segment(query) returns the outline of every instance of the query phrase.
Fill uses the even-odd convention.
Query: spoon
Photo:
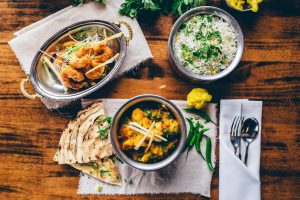
[[[249,144],[253,141],[254,141],[257,136],[259,132],[259,123],[256,118],[247,118],[243,123],[241,133],[241,137],[243,140],[246,146],[245,158],[244,161],[245,165],[247,165],[248,154],[248,150]]]

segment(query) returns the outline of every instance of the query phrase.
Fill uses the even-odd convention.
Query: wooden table
[[[189,91],[195,87],[203,87],[208,89],[214,96],[213,102],[217,102],[222,98],[245,98],[253,100],[260,100],[264,101],[263,117],[261,167],[262,195],[263,199],[295,199],[300,196],[300,120],[299,115],[300,93],[300,10],[298,1],[275,0],[277,1],[265,0],[258,14],[246,13],[242,14],[230,11],[241,25],[245,38],[245,52],[237,70],[225,79],[209,84],[197,85],[186,82],[177,76],[172,70],[167,58],[167,39],[174,20],[171,16],[162,16],[153,22],[141,21],[141,25],[154,56],[153,63],[141,66],[138,72],[128,74],[115,81],[94,96],[116,98],[129,98],[136,95],[146,93],[154,93],[170,99],[184,99]],[[68,120],[57,113],[51,112],[38,100],[30,100],[23,97],[19,88],[19,84],[24,75],[15,56],[7,43],[13,36],[13,32],[41,19],[68,5],[68,1],[39,1],[31,0],[10,1],[2,0],[0,4],[1,21],[0,32],[0,134],[0,199],[7,199],[41,199],[45,197],[50,199],[71,198],[98,198],[94,196],[83,197],[76,194],[78,185],[79,172],[71,167],[58,165],[52,161],[62,131]],[[193,199],[202,197],[187,195],[138,195],[136,199]],[[218,170],[215,171],[212,186],[212,199],[218,199]],[[214,5],[228,10],[224,2],[216,1],[209,1]],[[120,196],[114,196],[104,197],[100,199],[119,199]],[[126,199],[133,199],[133,196],[121,196]]]

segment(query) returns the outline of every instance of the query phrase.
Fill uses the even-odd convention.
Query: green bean
[[[206,161],[208,166],[211,171],[214,171],[214,168],[211,161],[211,139],[207,136],[205,134],[206,138]]]

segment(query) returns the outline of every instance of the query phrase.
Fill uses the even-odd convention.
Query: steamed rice
[[[228,67],[236,55],[237,49],[237,34],[233,27],[223,19],[217,16],[201,14],[192,17],[182,24],[175,36],[174,49],[176,58],[185,68],[194,73],[202,75],[211,75],[219,73]]]

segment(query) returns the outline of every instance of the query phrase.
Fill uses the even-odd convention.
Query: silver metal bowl
[[[243,53],[244,45],[244,40],[242,30],[237,22],[230,14],[219,8],[214,7],[210,6],[201,6],[203,7],[198,7],[190,10],[185,13],[179,18],[178,18],[173,27],[170,34],[168,43],[168,47],[169,59],[172,66],[175,71],[181,76],[190,81],[195,82],[211,82],[215,81],[224,77],[230,73],[236,68],[239,63]],[[189,18],[195,15],[199,15],[200,14],[214,14],[219,17],[224,19],[227,22],[234,28],[237,33],[237,51],[235,57],[231,63],[227,68],[220,72],[214,75],[201,75],[194,73],[190,71],[180,64],[175,55],[174,50],[174,38],[182,23],[186,21]]]
[[[187,131],[186,130],[186,125],[185,120],[181,112],[174,103],[160,96],[148,94],[137,96],[127,101],[116,113],[113,119],[110,134],[112,145],[116,153],[120,159],[130,166],[137,169],[145,171],[151,171],[160,169],[165,167],[172,163],[181,153],[184,147],[184,143],[186,138]],[[180,132],[181,132],[178,145],[171,155],[164,159],[156,163],[150,163],[152,164],[138,162],[128,157],[125,153],[121,148],[117,136],[120,126],[121,121],[124,116],[125,112],[137,104],[145,102],[145,104],[148,102],[153,102],[160,103],[166,106],[175,116],[179,123],[180,127]]]
[[[21,85],[21,90],[25,97],[32,99],[36,97],[44,97],[49,99],[58,100],[74,100],[85,96],[94,92],[98,90],[114,78],[117,72],[123,63],[126,55],[126,51],[129,41],[132,37],[132,30],[130,26],[125,22],[121,21],[112,23],[106,21],[98,20],[88,20],[86,21],[82,21],[71,25],[63,29],[55,34],[47,40],[36,54],[32,62],[30,70],[29,78],[22,80]],[[56,44],[61,41],[64,41],[67,36],[80,31],[84,31],[105,29],[108,37],[109,36],[123,31],[120,28],[121,25],[125,25],[128,30],[129,37],[125,37],[124,34],[119,38],[113,40],[111,46],[111,47],[115,52],[119,53],[119,56],[111,70],[106,77],[98,81],[95,85],[79,90],[69,90],[65,92],[62,85],[58,82],[55,84],[50,84],[50,82],[47,78],[46,73],[41,61],[41,56],[50,49],[54,49]],[[30,80],[37,93],[33,95],[26,92],[24,84]]]

